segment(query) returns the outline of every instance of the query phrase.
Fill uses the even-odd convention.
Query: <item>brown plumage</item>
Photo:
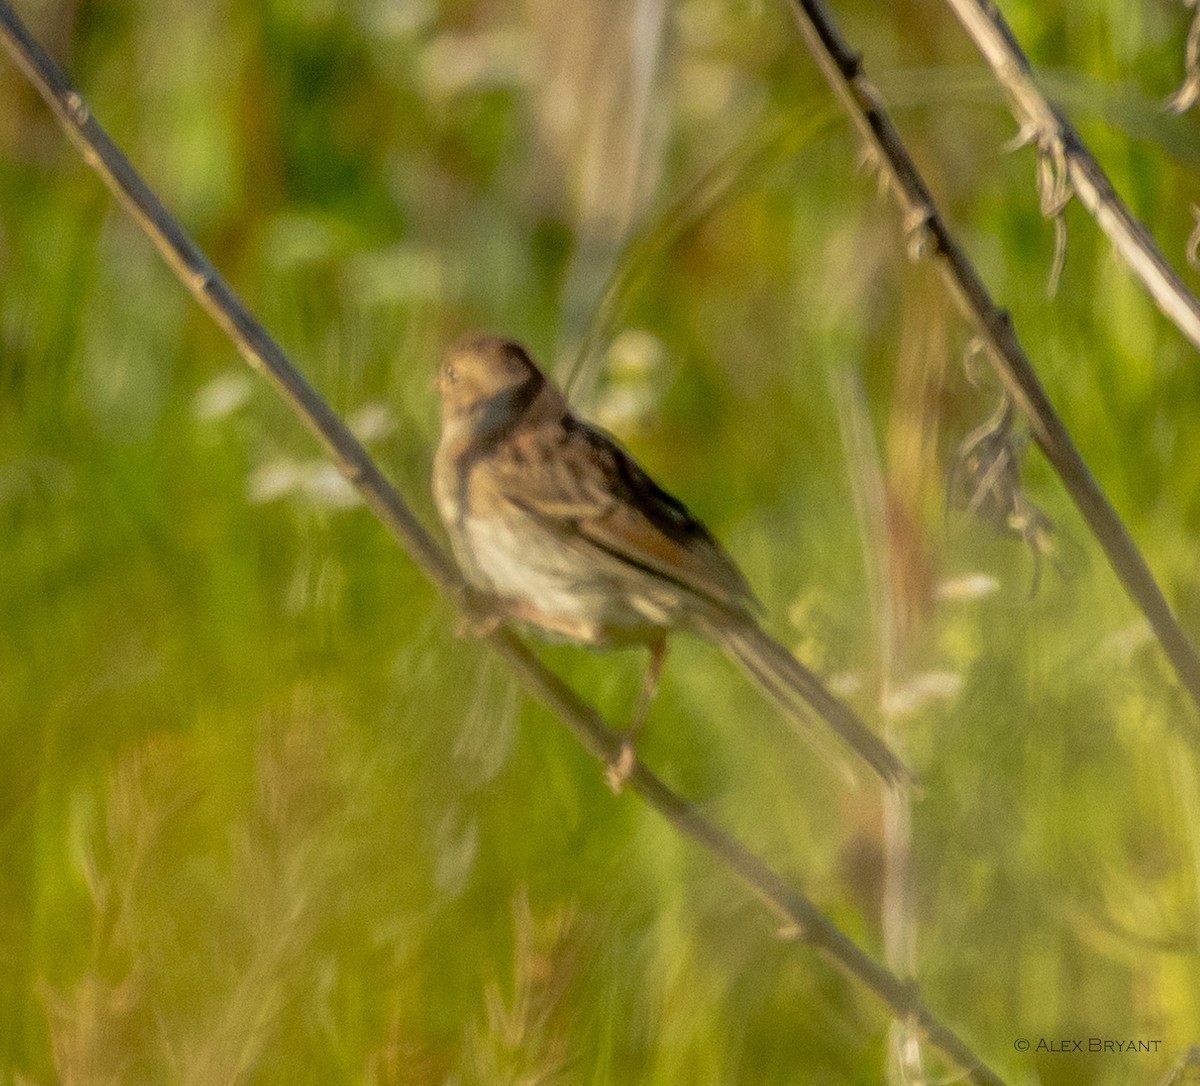
[[[433,494],[460,566],[474,587],[494,597],[501,612],[556,638],[593,646],[646,645],[652,653],[617,780],[632,766],[632,736],[641,724],[657,684],[668,631],[685,628],[715,643],[778,702],[790,719],[804,725],[810,706],[889,784],[909,777],[901,761],[799,661],[758,627],[754,594],[731,558],[697,518],[656,484],[614,439],[573,415],[565,398],[517,342],[479,335],[460,341],[446,353],[438,373],[442,430],[433,470]]]

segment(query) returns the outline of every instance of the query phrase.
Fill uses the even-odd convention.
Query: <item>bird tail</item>
[[[731,621],[727,620],[707,625],[705,632],[748,677],[762,687],[780,707],[793,725],[805,728],[810,726],[810,709],[824,719],[845,744],[865,760],[887,785],[913,782],[913,774],[882,740],[868,728],[854,711],[830,692],[816,675],[752,621]]]

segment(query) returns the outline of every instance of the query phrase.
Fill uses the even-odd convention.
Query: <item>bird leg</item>
[[[617,758],[608,766],[607,781],[614,793],[619,793],[632,772],[636,761],[636,742],[645,721],[659,682],[667,648],[666,635],[664,631],[648,644],[650,659],[644,675],[636,704],[628,727],[620,733],[621,743]]]

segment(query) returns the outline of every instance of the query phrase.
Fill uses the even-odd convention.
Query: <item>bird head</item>
[[[545,379],[522,345],[514,341],[492,336],[472,335],[459,340],[446,351],[438,370],[436,384],[440,397],[443,422],[470,415],[497,396],[525,385],[533,378]]]

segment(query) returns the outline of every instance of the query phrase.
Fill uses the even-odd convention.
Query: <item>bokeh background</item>
[[[431,376],[443,344],[472,327],[518,336],[728,544],[765,602],[769,626],[891,736],[925,784],[911,811],[910,903],[901,925],[924,998],[1012,1083],[1156,1082],[1200,1035],[1200,798],[1197,715],[1037,451],[1026,455],[1025,496],[1055,522],[1034,548],[945,503],[946,479],[961,439],[996,410],[998,395],[930,266],[910,263],[898,221],[801,45],[783,0],[202,0],[22,0],[16,9],[80,86],[100,120],[427,521],[436,418]],[[723,872],[604,775],[479,645],[454,638],[454,617],[182,289],[7,61],[0,65],[0,1083],[875,1083],[896,1037],[879,1001],[793,941]],[[1016,327],[1079,445],[1149,559],[1194,644],[1200,642],[1200,364],[1073,205],[1060,287],[1047,298],[1054,230],[1039,215],[1033,152],[1005,149],[1016,125],[942,3],[835,4],[956,230]],[[651,766],[770,861],[875,956],[907,960],[883,928],[888,840],[877,791],[803,745],[713,649],[677,638],[642,750]],[[1189,10],[1169,0],[1009,1],[1003,8],[1049,85],[1179,268],[1200,199],[1200,119],[1161,109],[1181,79]],[[642,659],[552,647],[544,657],[616,722],[630,711]],[[1039,1037],[1160,1041],[1151,1054],[1089,1056],[1037,1053]]]

